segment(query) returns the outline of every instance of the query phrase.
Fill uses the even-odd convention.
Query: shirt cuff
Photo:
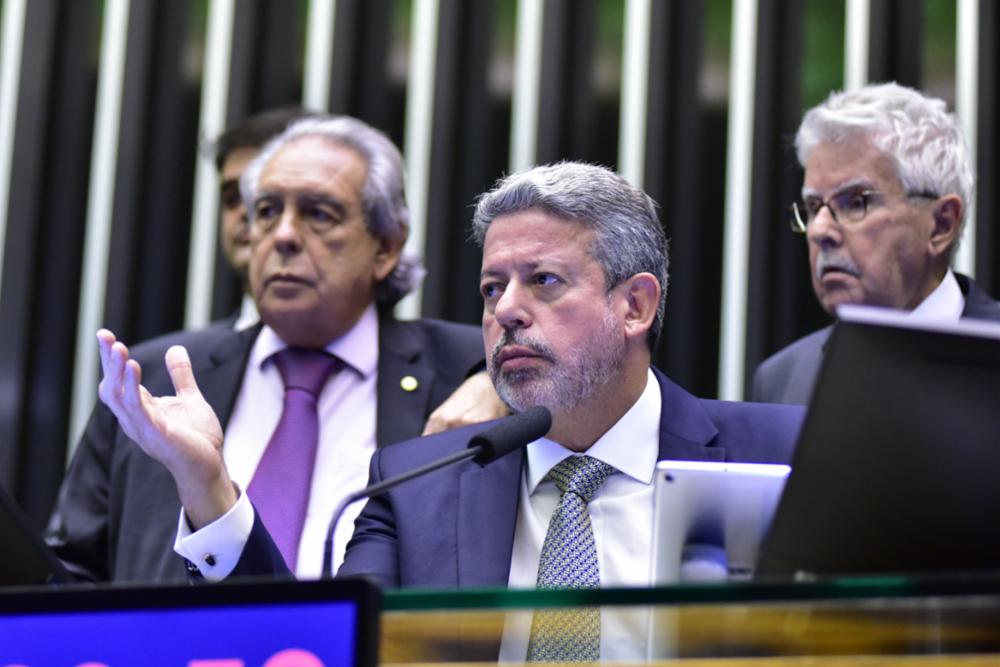
[[[241,493],[236,503],[227,513],[198,531],[192,532],[183,510],[180,513],[177,534],[174,545],[174,551],[194,565],[205,580],[212,582],[220,581],[228,576],[236,567],[251,532],[254,521],[254,509],[245,492]]]

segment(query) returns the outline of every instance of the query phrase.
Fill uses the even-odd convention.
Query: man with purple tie
[[[250,285],[263,322],[242,332],[223,327],[169,335],[131,349],[131,357],[142,364],[144,395],[169,415],[179,415],[187,388],[175,386],[165,366],[185,365],[199,380],[206,410],[182,413],[204,430],[203,442],[224,459],[233,481],[257,503],[262,519],[277,537],[286,567],[302,577],[320,574],[326,525],[341,497],[365,485],[370,457],[378,447],[421,435],[429,414],[461,385],[480,398],[491,385],[484,373],[465,379],[483,360],[481,336],[475,327],[432,320],[398,321],[391,308],[413,287],[421,271],[419,261],[402,253],[409,227],[399,150],[381,133],[352,117],[301,120],[265,147],[243,176],[243,192],[251,208]],[[131,440],[145,441],[149,431],[101,406],[96,408],[69,470],[52,525],[51,543],[72,571],[84,579],[127,581],[186,581],[190,565],[173,553],[179,524],[183,535],[175,546],[203,571],[226,565],[187,532],[204,524],[196,511],[182,517],[181,506],[192,490],[169,475],[182,467],[199,483],[207,482],[205,461],[170,458],[165,466],[145,455]],[[125,347],[108,331],[98,335],[105,375],[99,396],[114,409],[123,396],[106,378],[121,370],[110,354]],[[237,540],[253,525],[254,513],[234,512],[218,540]],[[471,401],[484,407],[480,419],[496,416],[501,405],[495,395]],[[351,532],[351,516],[334,538],[338,562]]]

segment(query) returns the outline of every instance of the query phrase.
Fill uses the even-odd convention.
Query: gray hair
[[[306,137],[318,137],[355,150],[366,161],[367,171],[361,195],[363,211],[367,228],[374,237],[394,243],[405,243],[409,230],[409,211],[405,196],[402,157],[397,147],[385,134],[357,119],[345,116],[300,119],[266,144],[241,177],[241,192],[251,224],[261,175],[265,166],[278,151],[293,141]],[[424,272],[419,256],[404,253],[392,273],[376,286],[375,302],[380,309],[389,309],[413,289],[423,276]]]
[[[962,130],[954,114],[948,113],[943,100],[926,96],[916,90],[893,83],[883,83],[831,94],[826,101],[807,112],[798,130],[795,142],[799,162],[804,167],[813,149],[821,142],[843,144],[863,136],[894,161],[897,176],[906,192],[925,192],[940,196],[956,193],[963,201],[962,228],[974,193],[974,174],[970,164]],[[951,247],[952,256],[959,245],[957,241]]]
[[[647,272],[656,277],[662,289],[656,315],[647,338],[650,351],[654,348],[663,324],[668,277],[668,243],[657,215],[655,202],[645,193],[605,167],[577,162],[560,162],[510,175],[498,181],[492,190],[482,195],[478,200],[472,224],[472,236],[481,248],[489,226],[495,218],[531,209],[538,209],[557,218],[578,223],[594,233],[594,241],[590,253],[603,269],[606,287],[610,290],[638,273]]]

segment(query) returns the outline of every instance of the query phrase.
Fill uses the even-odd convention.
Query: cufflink
[[[201,580],[203,579],[203,575],[195,564],[189,560],[185,558],[184,561],[185,568],[192,582]]]
[[[211,554],[206,553],[202,558],[202,559],[208,566],[213,567],[216,565],[216,561],[215,557]]]

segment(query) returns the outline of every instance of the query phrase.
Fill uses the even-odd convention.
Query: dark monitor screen
[[[52,550],[45,545],[40,534],[33,529],[15,503],[1,487],[0,489],[0,587],[64,582],[73,580]]]
[[[306,582],[254,582],[192,586],[25,590],[0,594],[0,665],[23,665],[27,667],[92,664],[116,667],[125,665],[207,667],[366,667],[377,664],[379,593],[373,585],[361,580]]]
[[[1000,569],[1000,387],[1000,324],[989,322],[934,323],[911,319],[897,312],[855,306],[838,311],[839,320],[827,344],[821,370],[793,459],[792,468],[758,561],[757,576],[907,573]]]

